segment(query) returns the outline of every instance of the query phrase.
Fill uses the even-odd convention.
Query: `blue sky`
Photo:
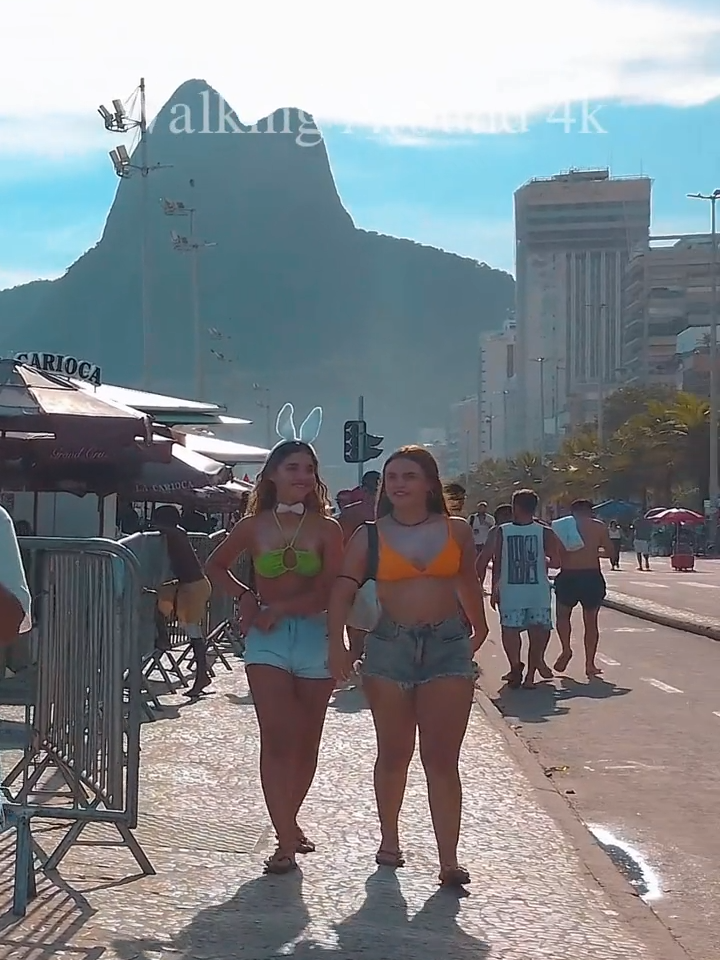
[[[156,111],[182,81],[199,75],[215,86],[248,123],[282,105],[297,105],[314,113],[321,123],[340,196],[358,226],[425,242],[511,270],[513,265],[512,193],[531,176],[547,176],[569,167],[609,166],[615,175],[647,174],[654,178],[654,232],[697,232],[707,229],[708,205],[687,200],[685,194],[720,187],[720,5],[714,0],[550,0],[507,0],[501,11],[480,14],[470,0],[445,0],[442,18],[420,18],[410,0],[368,0],[363,19],[349,25],[332,18],[326,0],[308,0],[301,11],[288,0],[236,14],[234,39],[211,28],[167,45],[167,15],[182,13],[183,3],[159,0],[147,16],[145,35],[134,45],[106,45],[114,14],[86,0],[37,0],[34,5],[4,0],[4,36],[0,40],[0,90],[13,92],[0,97],[0,288],[39,277],[55,277],[99,238],[117,183],[106,154],[111,144],[97,128],[96,103],[128,94],[147,70],[150,112]],[[489,110],[515,118],[527,111],[527,132],[511,134],[462,133],[482,127]],[[238,58],[232,41],[272,28],[274,44]],[[604,132],[581,133],[584,102],[595,115]],[[575,124],[547,123],[550,114],[560,118],[567,109]],[[376,31],[374,16],[383,16],[384,31]],[[32,49],[21,42],[32,32]]]

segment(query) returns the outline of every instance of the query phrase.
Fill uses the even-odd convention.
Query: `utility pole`
[[[364,423],[364,396],[358,396],[358,414],[357,418],[359,423]],[[364,472],[364,462],[360,461],[357,466],[358,468],[358,486],[361,486]],[[361,439],[361,450],[364,449],[364,435]]]
[[[196,206],[187,207],[182,201],[161,200],[165,214],[169,216],[189,216],[190,231],[188,237],[171,234],[174,250],[191,254],[191,287],[194,339],[195,400],[205,400],[204,334],[201,319],[199,285],[198,255],[200,248],[217,246],[214,242],[199,241],[194,237]],[[194,190],[194,180],[190,179],[190,187]]]
[[[149,205],[147,119],[145,79],[140,78],[140,151],[142,174],[141,183],[142,187],[141,210],[142,227],[141,252],[142,265],[141,274],[142,294],[143,364],[143,386],[148,391],[151,384],[151,320],[148,259],[149,251]]]
[[[266,445],[269,450],[272,446],[272,430],[271,417],[272,409],[270,399],[270,388],[262,386],[258,383],[253,383],[253,391],[264,393],[265,400],[257,400],[257,405],[265,411],[266,427]]]
[[[508,414],[507,408],[508,402],[509,390],[505,389],[502,391],[503,395],[503,458],[507,460],[509,457],[509,443],[508,439],[509,435]]]
[[[149,273],[149,206],[148,177],[151,172],[161,169],[167,169],[170,165],[157,164],[151,168],[148,162],[148,140],[145,80],[141,77],[139,87],[140,113],[139,119],[134,119],[128,116],[122,101],[113,99],[113,111],[102,105],[98,107],[98,112],[103,120],[105,129],[113,134],[126,133],[132,129],[139,129],[140,135],[139,144],[140,166],[133,165],[127,150],[122,144],[109,152],[117,176],[123,179],[129,178],[137,170],[141,175],[141,249],[140,253],[142,334],[143,348],[143,389],[150,389],[152,373],[151,344],[151,311]]]
[[[540,377],[540,414],[541,422],[540,445],[540,460],[544,464],[545,456],[545,389],[544,366],[547,358],[543,357],[533,358],[533,362],[539,363]]]
[[[716,540],[718,519],[717,512],[718,506],[718,395],[717,356],[718,298],[718,248],[716,214],[716,205],[720,197],[720,189],[716,189],[710,194],[688,194],[691,198],[709,201],[711,210],[711,242],[712,246],[711,263],[711,304],[710,327],[710,360],[709,383],[710,388],[709,409],[709,478],[708,488],[710,507],[709,540],[714,550]]]
[[[598,399],[597,422],[597,438],[598,450],[602,447],[604,440],[604,406],[605,392],[604,392],[606,368],[606,324],[604,321],[607,305],[603,303],[599,305],[598,314],[598,329],[599,343],[598,360],[599,364],[598,377]]]

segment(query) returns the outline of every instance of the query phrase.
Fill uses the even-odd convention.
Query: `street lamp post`
[[[503,399],[503,458],[508,460],[509,454],[509,443],[508,439],[509,435],[508,414],[507,408],[508,404],[509,390],[505,389],[502,391]]]
[[[200,249],[216,246],[214,242],[197,241],[194,234],[194,219],[196,211],[195,207],[187,207],[183,202],[163,199],[162,204],[165,215],[170,216],[188,216],[190,228],[188,237],[180,236],[173,231],[171,235],[174,249],[179,252],[187,252],[191,254],[191,280],[194,336],[195,346],[195,391],[197,400],[205,400],[205,380],[204,376],[205,368],[203,351],[204,345],[200,306],[198,266],[198,254]],[[191,179],[190,184],[194,188],[194,183]]]
[[[720,189],[716,189],[710,194],[687,194],[690,198],[709,201],[711,211],[711,242],[712,246],[711,263],[711,303],[710,326],[710,364],[709,379],[710,383],[709,414],[709,481],[708,488],[710,504],[710,541],[714,549],[717,531],[718,483],[718,388],[717,365],[718,290],[718,247],[716,217],[716,205],[720,197]]]
[[[252,387],[254,391],[263,395],[264,399],[258,400],[256,405],[265,411],[266,425],[266,445],[268,449],[272,446],[272,427],[271,420],[272,408],[270,400],[270,388],[262,386],[255,382]]]
[[[533,358],[533,362],[539,363],[540,377],[540,414],[541,422],[540,445],[540,458],[543,463],[545,459],[545,390],[544,365],[547,359],[544,357]]]
[[[150,172],[161,169],[168,169],[170,165],[157,164],[151,168],[148,163],[146,96],[145,80],[141,77],[139,86],[140,118],[134,119],[128,116],[123,102],[119,100],[112,100],[113,111],[102,105],[97,108],[106,130],[114,134],[123,134],[135,129],[139,129],[140,166],[133,165],[127,149],[121,145],[109,152],[117,176],[125,180],[135,172],[141,173],[142,196],[141,201],[141,282],[143,361],[143,386],[147,391],[151,384],[151,314],[148,259],[149,253],[148,230],[149,226],[148,187],[148,176]]]

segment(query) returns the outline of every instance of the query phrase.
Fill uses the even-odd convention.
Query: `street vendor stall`
[[[650,510],[645,519],[656,525],[672,525],[675,529],[675,533],[671,555],[671,565],[674,570],[683,571],[693,571],[695,564],[695,553],[693,544],[691,540],[682,536],[683,527],[701,526],[706,521],[703,516],[691,510],[678,508],[660,510]]]

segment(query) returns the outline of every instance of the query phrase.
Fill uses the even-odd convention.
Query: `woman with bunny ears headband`
[[[328,668],[326,613],[330,591],[342,562],[343,540],[340,525],[329,517],[328,490],[320,478],[318,460],[312,445],[322,425],[322,408],[315,407],[296,431],[293,406],[285,404],[278,415],[276,428],[281,439],[271,451],[259,475],[245,515],[207,561],[206,572],[215,585],[239,600],[241,628],[246,638],[245,657],[246,671],[260,727],[261,745],[260,774],[269,813],[276,831],[277,851],[265,862],[265,873],[282,874],[296,869],[296,854],[313,852],[315,847],[297,823],[298,813],[314,778],[326,709],[335,684]],[[240,582],[231,571],[245,550],[252,556],[256,583],[253,588]]]

